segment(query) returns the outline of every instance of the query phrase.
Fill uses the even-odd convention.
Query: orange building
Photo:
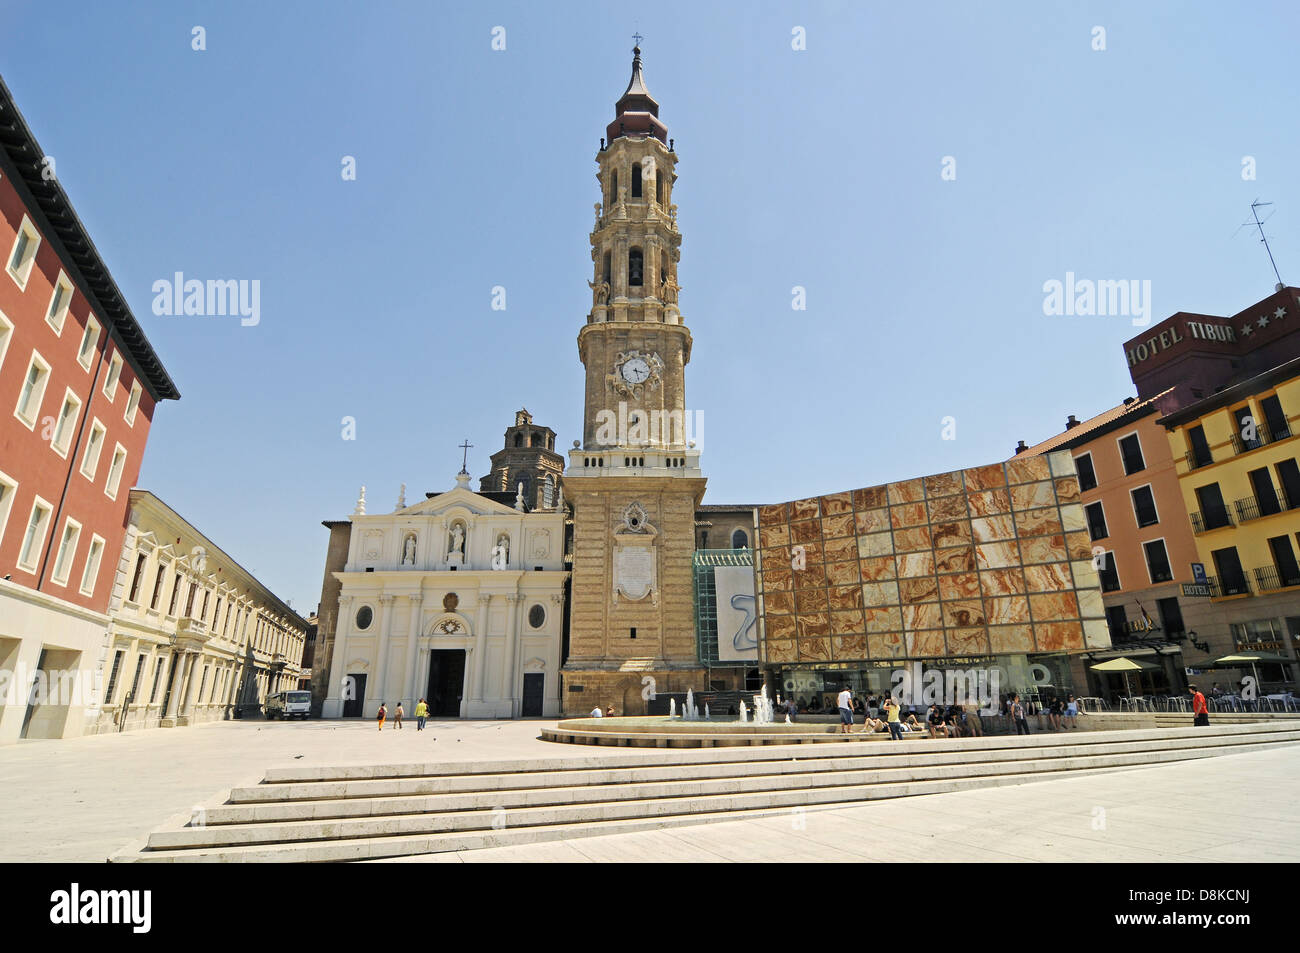
[[[1184,622],[1182,583],[1193,583],[1192,563],[1200,561],[1165,429],[1158,422],[1175,396],[1172,388],[1143,401],[1132,398],[1084,422],[1070,416],[1064,431],[1032,447],[1018,446],[1017,457],[1067,449],[1074,459],[1095,563],[1101,576],[1103,599],[1113,650],[1074,657],[1074,684],[1089,686],[1088,694],[1110,696],[1123,689],[1124,677],[1094,673],[1087,666],[1121,655],[1156,667],[1129,675],[1130,689],[1143,693],[1180,693],[1186,688],[1186,676],[1180,645],[1190,637]]]

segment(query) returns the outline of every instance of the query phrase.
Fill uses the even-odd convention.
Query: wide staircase
[[[353,861],[482,848],[731,820],[894,798],[1025,783],[1255,751],[1300,743],[1300,718],[1208,726],[945,740],[675,750],[632,754],[619,753],[514,761],[337,767],[293,767],[269,770],[260,784],[232,789],[218,804],[174,821],[109,859],[118,862]]]

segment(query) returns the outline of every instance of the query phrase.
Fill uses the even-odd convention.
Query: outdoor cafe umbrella
[[[1242,663],[1250,663],[1256,686],[1260,684],[1256,667],[1256,663],[1273,663],[1292,664],[1292,659],[1282,656],[1257,652],[1244,652],[1224,656],[1214,660],[1205,667],[1210,668],[1239,668]]]
[[[1124,675],[1126,693],[1131,696],[1128,681],[1128,673],[1132,671],[1149,670],[1157,670],[1158,666],[1148,663],[1140,662],[1124,657],[1119,657],[1090,666],[1091,670],[1112,673],[1121,671]]]

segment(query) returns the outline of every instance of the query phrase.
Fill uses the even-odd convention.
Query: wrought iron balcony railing
[[[1300,570],[1283,572],[1278,567],[1261,567],[1253,570],[1257,588],[1262,591],[1294,587],[1300,587]]]
[[[1245,594],[1250,594],[1252,590],[1248,579],[1244,573],[1237,576],[1224,578],[1221,582],[1219,577],[1213,576],[1207,577],[1207,581],[1212,597],[1220,597]]]
[[[1235,525],[1231,513],[1227,508],[1223,507],[1189,513],[1195,535],[1221,528]]]

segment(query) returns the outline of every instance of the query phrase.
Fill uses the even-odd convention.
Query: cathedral
[[[630,715],[667,712],[668,698],[693,690],[721,704],[764,684],[815,708],[830,705],[838,691],[884,692],[901,665],[997,669],[1014,686],[1070,688],[1070,658],[1110,646],[1073,462],[1068,453],[1055,453],[772,505],[703,504],[706,482],[685,391],[693,337],[680,305],[675,144],[647,87],[637,46],[630,79],[596,153],[600,189],[591,241],[590,309],[579,325],[576,348],[586,376],[582,430],[565,457],[555,447],[556,434],[521,408],[475,493],[464,466],[453,488],[386,512],[367,514],[364,491],[351,518],[324,522],[330,531],[312,686],[316,711],[327,716],[372,717],[381,705],[427,698],[435,716],[504,718],[587,714],[596,707]]]

